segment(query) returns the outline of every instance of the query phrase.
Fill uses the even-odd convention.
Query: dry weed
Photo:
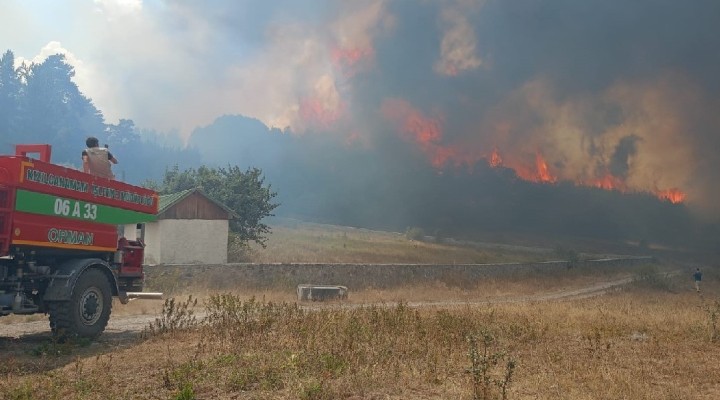
[[[67,366],[44,372],[9,370],[0,385],[0,398],[87,398],[208,398],[275,399],[445,398],[570,399],[716,399],[720,394],[720,367],[715,356],[720,349],[708,332],[712,318],[696,293],[676,294],[655,289],[639,288],[603,297],[570,302],[509,304],[416,310],[406,303],[347,308],[303,309],[294,304],[242,298],[231,294],[213,294],[205,301],[205,321],[196,329],[176,330],[174,335],[159,335],[108,356],[76,358],[66,354]]]

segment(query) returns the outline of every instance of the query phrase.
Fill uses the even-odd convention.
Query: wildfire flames
[[[533,159],[529,157],[523,157],[510,153],[503,155],[497,147],[486,157],[468,154],[468,150],[460,147],[446,146],[442,144],[443,136],[443,117],[428,117],[404,100],[398,99],[386,100],[382,107],[382,111],[386,119],[394,123],[400,135],[405,139],[416,144],[427,156],[434,167],[440,168],[450,164],[457,166],[466,165],[471,165],[483,158],[493,168],[508,168],[514,171],[517,177],[526,181],[547,184],[553,184],[562,180],[553,172],[540,150],[536,151]],[[599,177],[588,180],[575,180],[575,185],[594,187],[606,190],[613,190],[625,193],[632,192],[623,178],[605,172]],[[686,201],[686,194],[677,188],[663,190],[655,190],[651,192],[660,199],[676,204]]]
[[[524,180],[541,183],[553,183],[557,182],[557,178],[550,173],[546,161],[538,151],[536,154],[534,166],[522,166],[510,167],[515,171],[517,176]],[[492,158],[489,162],[492,167],[493,164]]]
[[[441,167],[454,156],[453,151],[449,148],[444,147],[439,144],[442,138],[442,120],[439,118],[433,118],[427,117],[417,110],[404,100],[393,99],[385,101],[382,107],[382,110],[386,118],[392,121],[396,124],[401,135],[407,140],[416,143],[430,159],[433,166],[437,167]]]
[[[300,100],[299,114],[304,121],[317,128],[322,128],[326,129],[333,125],[340,117],[344,108],[342,104],[338,105],[327,105],[323,100],[316,97],[309,97]]]
[[[686,198],[686,194],[675,187],[670,189],[661,191],[656,191],[656,195],[661,199],[667,200],[675,204],[684,202]]]
[[[628,190],[626,186],[622,179],[616,177],[609,173],[606,173],[605,175],[589,182],[590,186],[594,186],[595,187],[607,190],[616,190],[624,192]]]
[[[534,169],[521,165],[512,166],[503,164],[503,159],[496,147],[487,159],[488,164],[494,168],[506,167],[514,170],[517,176],[521,179],[528,181],[540,183],[555,183],[559,180],[550,172],[547,164],[540,152],[536,153],[535,165]],[[576,181],[575,184],[581,186],[591,186],[606,190],[614,190],[622,192],[630,192],[627,185],[621,178],[614,176],[609,173],[607,173],[600,178],[587,182]],[[683,203],[688,195],[677,188],[672,188],[665,190],[656,190],[652,192],[660,199],[668,201],[674,204]]]
[[[359,47],[349,48],[344,48],[336,47],[330,51],[330,57],[333,64],[347,78],[354,76],[359,70],[367,66],[374,58],[374,52],[372,48],[363,48]]]
[[[491,167],[498,167],[502,166],[502,159],[498,152],[497,148],[495,148],[492,153],[488,161]]]

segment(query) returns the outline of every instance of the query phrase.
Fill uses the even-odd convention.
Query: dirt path
[[[476,301],[437,301],[407,302],[408,307],[451,307],[475,305],[513,303],[571,300],[587,298],[602,295],[610,291],[618,289],[632,281],[633,277],[626,277],[583,287],[525,296],[517,296],[485,299]],[[104,333],[100,338],[99,343],[121,343],[132,339],[159,316],[153,313],[139,315],[126,315],[112,316]],[[4,323],[0,320],[0,342],[20,338],[32,341],[51,338],[48,321],[44,319],[39,321],[27,322]],[[340,304],[323,304],[319,303],[302,305],[307,309],[325,308],[330,307],[355,308],[371,305],[388,306],[396,306],[398,302]],[[201,320],[202,314],[196,314]]]
[[[615,290],[619,290],[623,286],[633,282],[633,277],[622,278],[598,283],[580,288],[562,290],[523,296],[514,296],[491,298],[486,298],[481,300],[445,301],[412,301],[405,303],[408,307],[417,308],[444,307],[442,308],[465,306],[474,306],[494,304],[527,303],[536,302],[555,301],[576,300],[599,296]],[[350,304],[333,304],[323,305],[319,304],[307,305],[303,307],[309,309],[322,308],[355,308],[364,307],[372,305],[378,306],[393,307],[400,303],[392,301],[379,303],[373,302]]]

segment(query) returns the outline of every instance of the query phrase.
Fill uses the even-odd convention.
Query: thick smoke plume
[[[471,168],[479,162],[512,169],[524,180],[551,183],[563,182],[628,192],[646,192],[717,215],[715,180],[720,164],[717,129],[720,58],[714,49],[720,48],[720,35],[713,34],[720,5],[712,0],[684,4],[668,1],[641,1],[630,4],[611,1],[448,1],[428,2],[376,0],[346,3],[316,1],[303,13],[293,13],[289,2],[268,6],[254,36],[259,43],[251,63],[233,67],[234,88],[245,87],[258,94],[256,103],[242,112],[295,135],[340,135],[346,145],[382,150],[398,139],[425,156],[427,164],[439,170]],[[236,28],[229,23],[247,10],[238,6],[237,13],[209,14],[206,8],[183,12],[223,25],[227,35],[249,35],[247,26]],[[228,103],[240,93],[226,93]],[[407,162],[395,154],[397,164]]]
[[[718,179],[720,168],[719,102],[720,84],[720,36],[717,29],[720,1],[637,0],[629,3],[616,0],[455,0],[261,1],[257,0],[163,1],[130,1],[98,0],[80,15],[84,25],[97,27],[96,46],[75,57],[79,81],[88,81],[87,71],[106,77],[104,85],[80,86],[107,113],[133,119],[138,126],[164,130],[176,128],[193,144],[211,141],[198,126],[209,126],[220,115],[245,115],[284,132],[293,139],[326,145],[306,147],[329,152],[368,152],[378,170],[375,179],[402,179],[410,192],[424,175],[399,172],[422,165],[437,174],[472,173],[480,167],[509,170],[525,181],[645,193],[674,202],[680,202],[715,219],[720,215]],[[18,30],[19,6],[11,4],[0,7],[0,12],[12,16],[1,29]],[[207,160],[219,159],[226,148],[204,146]],[[226,147],[243,146],[243,132],[236,132],[237,138],[223,136]],[[62,42],[53,47],[75,51],[75,43]]]

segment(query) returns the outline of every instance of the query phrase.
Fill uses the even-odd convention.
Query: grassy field
[[[720,303],[687,290],[677,294],[638,283],[621,292],[599,298],[564,302],[411,309],[405,305],[307,310],[290,303],[267,303],[228,294],[209,297],[205,307],[205,323],[196,325],[184,310],[187,303],[178,302],[168,307],[143,340],[125,348],[103,350],[43,342],[30,350],[36,362],[5,357],[1,372],[6,378],[0,382],[0,397],[8,399],[116,399],[139,398],[174,399],[629,399],[717,399],[720,394],[720,340],[717,323]]]
[[[514,246],[478,243],[463,245],[450,244],[431,238],[424,240],[409,240],[404,233],[396,233],[330,225],[308,223],[285,219],[277,221],[273,228],[265,249],[256,245],[252,246],[249,252],[238,246],[230,246],[229,257],[231,262],[252,262],[267,263],[271,262],[376,263],[457,263],[529,262],[552,258],[557,249],[525,246]]]
[[[158,318],[142,336],[125,341],[62,343],[33,338],[0,340],[0,399],[354,399],[680,399],[720,399],[720,276],[716,268],[706,267],[702,294],[694,291],[688,274],[658,276],[653,273],[664,268],[686,272],[686,266],[670,263],[628,269],[625,273],[637,278],[634,283],[602,296],[562,301],[534,301],[523,296],[568,290],[619,277],[615,274],[578,268],[549,276],[539,272],[519,277],[497,278],[468,289],[440,286],[409,286],[396,290],[352,293],[350,301],[326,304],[297,305],[292,294],[271,291],[216,293],[209,287],[196,288],[197,304],[183,293],[157,308]],[[344,260],[351,262],[376,262],[375,255],[412,253],[415,244],[430,246],[429,256],[412,262],[432,262],[451,255],[486,249],[415,243],[395,234],[302,226],[282,228],[268,246],[290,257],[295,250],[309,258]],[[440,305],[411,307],[409,302],[443,300],[486,301],[478,305]],[[512,248],[499,247],[490,251],[488,262],[518,258]],[[119,313],[148,312],[139,302]],[[527,249],[523,257],[542,256],[542,252]],[[411,261],[403,254],[392,262]]]

